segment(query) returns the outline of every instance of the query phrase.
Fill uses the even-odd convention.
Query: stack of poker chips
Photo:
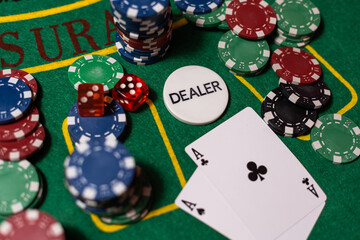
[[[225,18],[225,14],[227,6],[229,5],[231,1],[227,0],[226,2],[226,0],[222,2],[220,1],[211,1],[206,4],[210,5],[210,4],[215,7],[206,9],[211,12],[198,14],[190,13],[186,13],[186,10],[184,16],[191,24],[192,24],[198,27],[205,28],[213,28],[217,27],[219,29],[229,30],[230,29],[226,22]],[[182,1],[177,1],[178,5]],[[193,2],[196,3],[196,1]]]
[[[169,0],[146,0],[142,1],[132,0],[125,1],[119,0],[110,0],[114,22],[117,28],[115,40],[118,53],[128,62],[139,65],[147,65],[155,63],[162,59],[169,49],[172,36],[172,26],[171,9]]]
[[[318,111],[330,102],[331,98],[331,91],[322,78],[320,64],[312,55],[298,48],[288,47],[282,47],[274,51],[270,61],[273,69],[280,78],[279,87],[269,92],[262,103],[261,113],[264,120],[275,133],[287,137],[295,137],[303,135],[309,132],[317,121]]]
[[[33,76],[25,71],[14,69],[5,69],[0,72],[0,144],[0,159],[8,161],[17,161],[31,157],[36,152],[43,146],[45,135],[44,127],[39,122],[39,111],[33,103],[35,101],[38,89],[37,82]]]
[[[311,40],[319,26],[321,21],[320,10],[309,0],[300,0],[294,1],[286,0],[284,1],[275,1],[272,6],[276,13],[278,22],[276,35],[274,40],[276,44],[280,46],[299,47],[303,47],[307,45]]]
[[[127,224],[134,223],[140,220],[149,212],[152,202],[152,187],[145,173],[140,167],[136,166],[134,159],[125,146],[116,140],[107,140],[105,141],[93,141],[78,144],[75,150],[70,156],[66,158],[64,166],[65,170],[66,185],[78,207],[87,213],[97,215],[105,224]]]
[[[39,121],[39,111],[33,103],[35,101],[38,89],[37,82],[33,76],[25,71],[14,69],[5,69],[0,72],[0,171],[0,193],[1,199],[0,218],[18,213],[28,208],[37,207],[41,202],[43,196],[44,182],[41,173],[26,159],[31,157],[43,146],[45,137],[45,129]]]
[[[229,3],[225,2],[226,7],[225,14],[226,23],[230,30],[223,35],[219,41],[218,46],[218,55],[220,59],[232,74],[249,77],[258,75],[265,69],[270,57],[270,48],[266,39],[276,27],[276,15],[273,9],[266,1],[260,0],[234,0]],[[222,28],[226,30],[226,25]]]
[[[38,240],[65,240],[65,233],[63,228],[61,224],[53,217],[49,214],[45,212],[38,210],[34,209],[30,209],[21,213],[11,216],[1,223],[0,228],[0,239],[15,239]]]

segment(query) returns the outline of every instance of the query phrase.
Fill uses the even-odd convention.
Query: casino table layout
[[[0,0],[0,48],[1,68],[18,68],[33,74],[40,87],[36,103],[41,113],[41,121],[46,129],[46,144],[31,160],[40,170],[46,178],[46,196],[40,208],[51,214],[61,222],[66,232],[67,239],[205,239],[223,239],[223,236],[181,210],[173,202],[197,167],[184,151],[186,146],[249,105],[260,115],[261,103],[268,92],[277,87],[279,78],[269,66],[260,76],[244,78],[232,75],[216,55],[219,38],[225,33],[221,30],[196,28],[181,17],[175,18],[171,48],[162,61],[148,66],[137,66],[127,62],[118,54],[114,45],[114,28],[108,0],[78,0],[48,1]],[[146,169],[154,188],[154,203],[150,213],[140,222],[127,226],[102,224],[97,217],[88,215],[78,208],[64,185],[64,160],[74,148],[70,141],[65,120],[71,107],[76,101],[77,93],[68,80],[67,67],[78,58],[87,54],[97,54],[108,55],[118,60],[127,73],[135,74],[145,80],[150,89],[149,99],[136,111],[127,113],[127,129],[121,140],[129,149],[139,165]],[[314,40],[303,49],[313,55],[321,64],[324,79],[332,91],[332,103],[320,112],[320,116],[329,113],[343,114],[360,124],[360,106],[358,102],[360,83],[358,74],[360,57],[360,28],[356,26],[360,20],[360,4],[354,0],[341,1],[313,0],[321,12],[322,22]],[[309,239],[360,239],[360,159],[349,164],[334,165],[313,151],[309,135],[297,138],[280,138],[311,174],[327,195],[326,205],[311,234]],[[169,113],[164,105],[162,91],[167,78],[174,70],[187,65],[199,65],[214,70],[223,78],[227,85],[230,97],[227,109],[219,119],[211,124],[196,126],[180,122]],[[272,51],[279,47],[270,41]]]

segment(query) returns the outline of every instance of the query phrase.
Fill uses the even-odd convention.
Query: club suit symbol
[[[258,177],[262,182],[265,178],[261,175],[265,175],[267,172],[267,168],[265,166],[261,165],[258,167],[256,163],[251,161],[252,162],[248,162],[247,167],[249,171],[250,169],[250,173],[248,174],[248,178],[252,181],[257,181]]]

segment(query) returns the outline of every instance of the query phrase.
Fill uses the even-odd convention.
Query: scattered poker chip
[[[175,3],[178,8],[185,13],[190,14],[205,14],[213,11],[220,7],[223,2],[223,0],[175,0]]]
[[[232,71],[241,75],[243,73],[254,73],[260,71],[267,63],[270,57],[270,48],[266,40],[251,41],[239,37],[231,31],[228,31],[221,37],[218,46],[218,55],[222,62],[224,62],[226,67]]]
[[[322,116],[316,121],[315,126],[312,130],[311,133],[312,146],[315,151],[328,160],[336,164],[350,163],[359,157],[360,153],[360,130],[357,124],[350,119],[342,115],[338,114],[327,114]]]
[[[19,79],[24,82],[28,85],[32,92],[33,101],[34,100],[35,100],[37,95],[38,89],[38,87],[36,79],[30,74],[22,70],[16,69],[5,69],[0,71],[0,77],[13,77]]]
[[[41,239],[52,240],[65,240],[65,235],[64,230],[60,223],[57,220],[47,213],[36,209],[29,209],[18,214],[13,215],[1,223],[0,228],[0,239],[16,239],[37,240]]]
[[[274,29],[276,25],[277,21],[275,12],[272,8],[266,1],[262,0],[245,0],[239,1],[235,0],[237,1],[232,1],[226,9],[226,21],[228,25],[233,32],[239,36],[244,38],[253,40],[262,39],[270,34]]]
[[[125,146],[116,140],[107,140],[104,142],[96,141],[85,143],[80,143],[72,154],[66,158],[64,166],[65,168],[65,175],[68,186],[68,189],[73,196],[81,200],[90,206],[98,206],[98,203],[109,202],[121,196],[131,184],[135,175],[135,161]]]
[[[102,83],[104,86],[104,91],[108,93],[110,89],[112,89],[118,80],[121,79],[124,74],[123,68],[119,62],[115,59],[107,56],[99,55],[87,55],[77,59],[69,68],[68,71],[68,76],[70,81],[74,86],[77,91],[78,85],[82,83]]]
[[[181,67],[170,74],[164,85],[163,94],[164,103],[169,113],[182,122],[193,125],[201,125],[211,123],[220,117],[225,110],[229,99],[229,93],[225,82],[218,74],[210,69],[200,66],[191,65],[189,66]]]
[[[24,210],[30,206],[35,200],[38,195],[40,189],[39,176],[34,166],[28,161],[24,160],[17,162],[9,162],[0,160],[0,197],[1,195],[0,204],[1,205],[0,212],[0,216],[6,216],[18,213]],[[0,231],[0,237],[1,235],[1,229]]]
[[[0,124],[7,124],[15,121],[22,117],[25,112],[30,108],[32,100],[32,93],[30,89],[26,83],[22,81],[17,78],[11,77],[0,77]]]
[[[283,94],[280,88],[276,88],[268,93],[263,102],[262,105],[261,111],[263,119],[274,132],[283,136],[288,137],[294,137],[302,135],[309,131],[314,125],[317,118],[317,110],[306,109],[298,106],[289,101]]]
[[[32,133],[34,129],[38,126],[39,122],[39,112],[38,110],[34,105],[31,110],[27,114],[17,121],[4,125],[0,125],[0,142],[5,142],[9,141],[20,140]]]
[[[189,14],[185,14],[184,16],[189,22],[194,24],[199,27],[216,27],[222,23],[225,22],[225,12],[227,7],[230,3],[232,1],[224,1],[220,7],[213,11],[209,13],[199,15]]]
[[[330,101],[331,97],[331,92],[329,88],[323,80],[321,79],[313,83],[304,86],[294,85],[280,78],[279,84],[282,92],[288,100],[299,106],[310,109],[318,109],[325,105]]]
[[[105,106],[105,112],[104,116],[94,117],[82,117],[79,115],[77,103],[74,104],[71,109],[67,118],[69,134],[72,135],[73,139],[77,142],[86,142],[95,140],[99,140],[110,139],[115,140],[120,137],[124,130],[126,126],[126,116],[125,112],[121,106],[118,102],[108,97],[109,106]]]
[[[316,81],[320,78],[321,74],[321,67],[318,61],[310,54],[298,48],[290,47],[281,47],[274,51],[270,61],[272,68],[279,77],[293,84],[298,85],[304,85],[312,83]]]
[[[35,130],[29,135],[22,139],[18,141],[1,142],[0,149],[0,159],[8,161],[17,161],[28,158],[36,152],[43,146],[45,138],[45,128],[40,123]]]
[[[272,6],[277,16],[278,23],[277,24],[278,28],[289,34],[291,36],[298,37],[296,36],[308,35],[314,33],[318,28],[320,24],[321,19],[319,10],[311,1],[307,0],[292,0],[286,1],[280,0],[276,0]]]

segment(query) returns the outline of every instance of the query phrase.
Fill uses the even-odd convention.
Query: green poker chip
[[[357,159],[360,154],[360,130],[358,126],[350,119],[342,115],[338,114],[328,114],[319,118],[316,122],[311,132],[311,136],[312,144],[313,149],[325,158],[334,163],[337,164],[349,163]]]
[[[279,35],[274,38],[274,42],[279,46],[295,47],[300,48],[301,48],[309,44],[310,40],[308,41],[300,41],[302,40],[296,41],[292,41],[287,38],[283,37]]]
[[[107,94],[124,75],[124,70],[120,63],[115,59],[111,57],[102,55],[87,55],[78,59],[69,67],[68,71],[68,75],[69,81],[73,84],[75,89],[78,90],[79,84],[86,83],[100,83],[104,85],[104,90]]]
[[[224,22],[223,22],[217,26],[218,29],[223,30],[230,30],[230,28],[225,20]]]
[[[211,12],[204,14],[199,15],[189,14],[184,14],[185,18],[191,23],[194,24],[199,27],[216,27],[221,24],[225,21],[225,12],[227,7],[230,3],[232,1],[224,1],[222,5],[218,8],[212,12]]]
[[[308,35],[314,33],[318,28],[320,24],[321,20],[320,12],[318,8],[309,0],[296,0],[282,1],[276,0],[272,6],[277,16],[277,27],[292,36],[297,37],[297,36]]]
[[[240,75],[248,73],[256,73],[260,71],[267,63],[269,59],[270,55],[270,48],[266,40],[262,40],[252,41],[244,39],[236,35],[231,31],[227,31],[221,38],[218,44],[218,55],[220,59],[224,62],[226,67],[230,69],[231,71],[239,74]]]
[[[26,160],[22,160],[18,162],[9,162],[0,160],[0,197],[1,195],[0,204],[0,215],[5,216],[21,212],[36,202],[40,189],[41,191],[39,176],[34,166],[30,162]]]

